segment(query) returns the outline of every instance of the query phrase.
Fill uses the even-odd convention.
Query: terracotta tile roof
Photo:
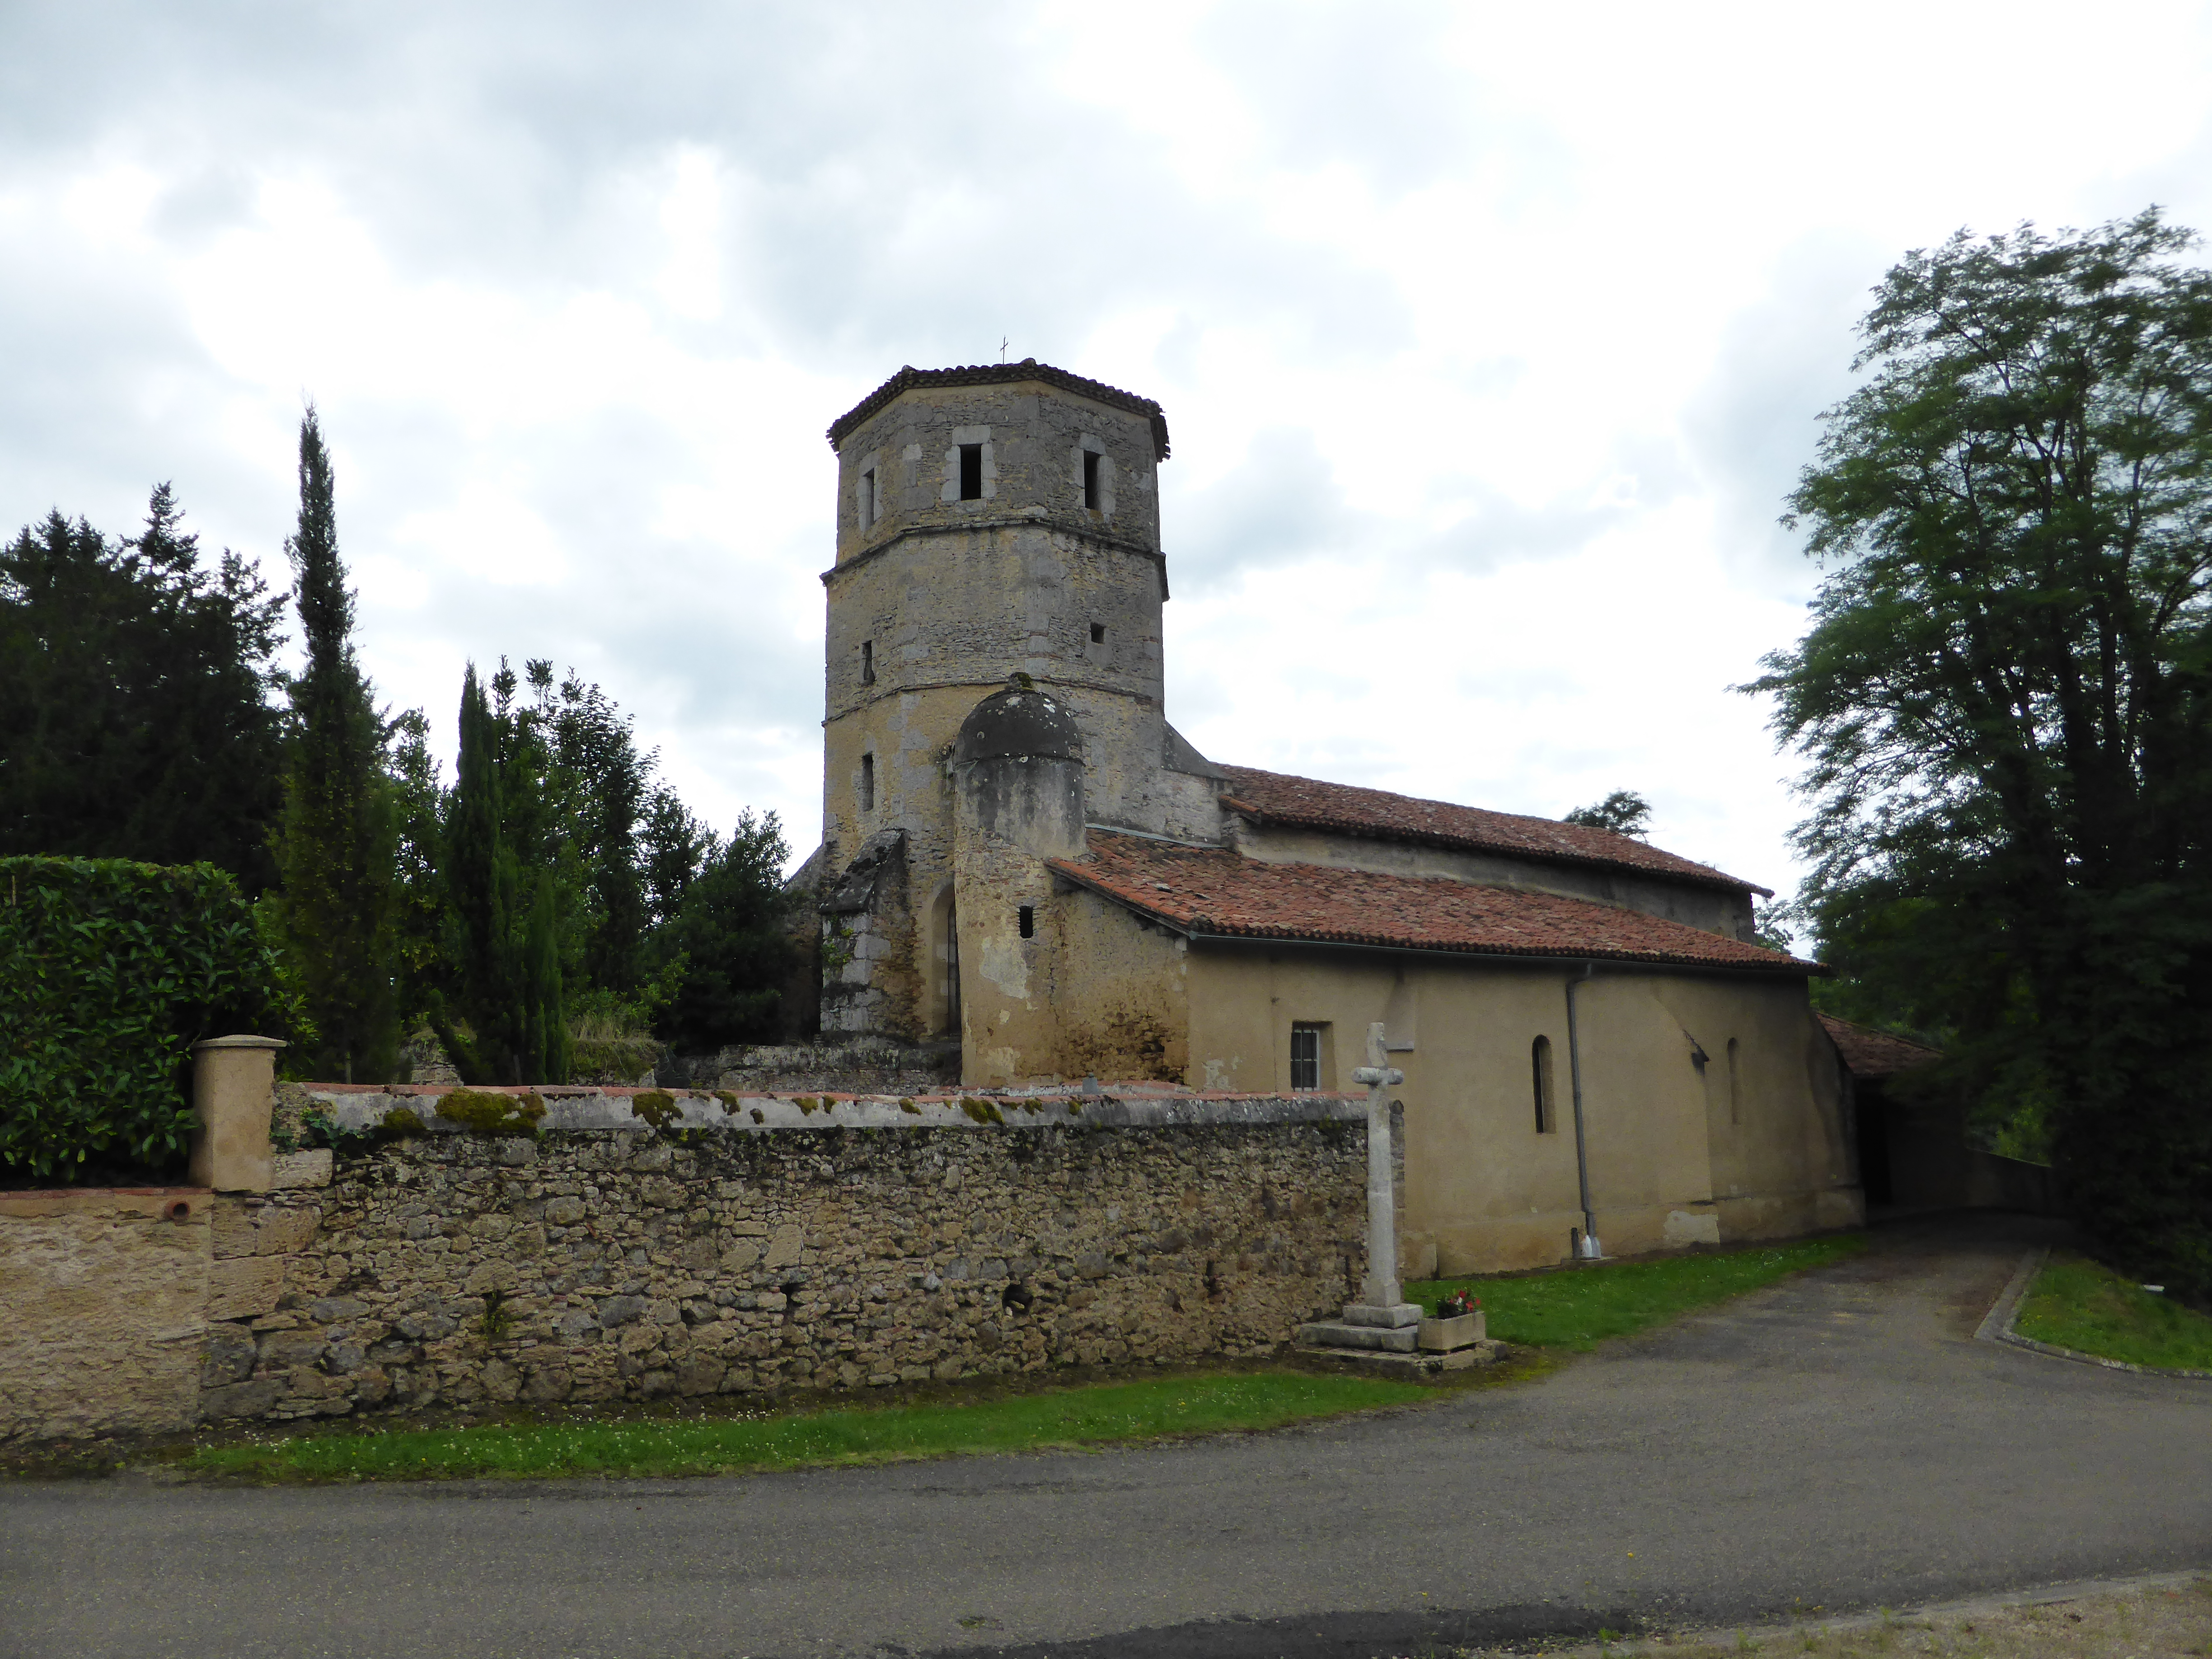
[[[1194,848],[1092,830],[1083,859],[1049,860],[1059,874],[1187,934],[1363,944],[1385,947],[1546,957],[1639,961],[1799,975],[1821,973],[1819,965],[1645,914],[1550,894],[1474,884],[1449,878],[1382,874],[1331,866],[1254,860],[1224,849]]]
[[[1817,1017],[1836,1044],[1848,1069],[1855,1078],[1872,1081],[1942,1059],[1942,1051],[1914,1041],[1822,1014]]]
[[[854,429],[905,391],[919,387],[979,386],[1039,381],[1108,405],[1146,416],[1152,430],[1157,460],[1166,460],[1170,452],[1164,410],[1154,400],[1027,358],[1017,363],[959,367],[923,371],[907,365],[831,424],[827,435],[833,450]]]
[[[1765,888],[1612,831],[1389,793],[1232,766],[1221,768],[1229,776],[1223,805],[1259,822],[1332,830],[1378,838],[1504,853],[1547,862],[1611,867],[1771,897]]]

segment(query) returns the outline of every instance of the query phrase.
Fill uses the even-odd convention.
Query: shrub
[[[275,1014],[275,964],[231,876],[209,865],[158,866],[126,861],[26,857],[0,858],[0,1007],[7,1011],[0,1041],[0,1173],[67,1183],[116,1164],[156,1168],[175,1163],[185,1151],[192,1120],[188,1094],[191,1045],[210,1036],[269,1030]]]

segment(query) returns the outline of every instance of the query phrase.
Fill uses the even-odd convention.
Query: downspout
[[[1581,974],[1567,981],[1565,989],[1571,1079],[1580,1203],[1583,1223],[1579,1249],[1581,1259],[1592,1261],[1602,1256],[1601,1247],[1595,1233],[1587,1153],[1582,1073],[1580,1064],[1576,991],[1593,976],[1595,963],[1584,962]]]

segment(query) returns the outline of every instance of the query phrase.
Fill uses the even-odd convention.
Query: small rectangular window
[[[1083,477],[1084,503],[1087,509],[1097,510],[1101,507],[1100,464],[1103,458],[1097,452],[1085,451],[1083,456]]]
[[[963,500],[979,500],[982,498],[982,444],[959,445],[959,498]]]
[[[1291,1086],[1293,1091],[1316,1091],[1321,1087],[1322,1027],[1316,1024],[1294,1024],[1291,1030]]]
[[[860,807],[864,811],[872,811],[875,804],[875,763],[872,754],[864,754],[861,759],[859,785]]]
[[[876,518],[876,475],[872,468],[861,475],[859,501],[860,527],[864,530],[872,525]]]
[[[1731,1125],[1740,1125],[1741,1121],[1741,1097],[1739,1065],[1739,1042],[1731,1036],[1728,1042],[1726,1051],[1729,1117]]]
[[[1019,936],[1024,939],[1034,938],[1035,933],[1035,916],[1034,907],[1028,905],[1018,906],[1018,921]]]
[[[1090,638],[1091,644],[1103,644],[1106,635],[1106,628],[1104,624],[1093,623],[1090,624]]]
[[[872,661],[872,641],[864,641],[861,647],[861,684],[875,684],[876,677]]]

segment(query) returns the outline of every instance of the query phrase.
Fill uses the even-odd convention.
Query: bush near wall
[[[95,1178],[117,1165],[157,1170],[185,1153],[190,1126],[189,1070],[191,1043],[209,1036],[264,1029],[274,1008],[275,967],[232,877],[210,865],[167,867],[118,860],[0,857],[0,1180],[63,1183]]]

